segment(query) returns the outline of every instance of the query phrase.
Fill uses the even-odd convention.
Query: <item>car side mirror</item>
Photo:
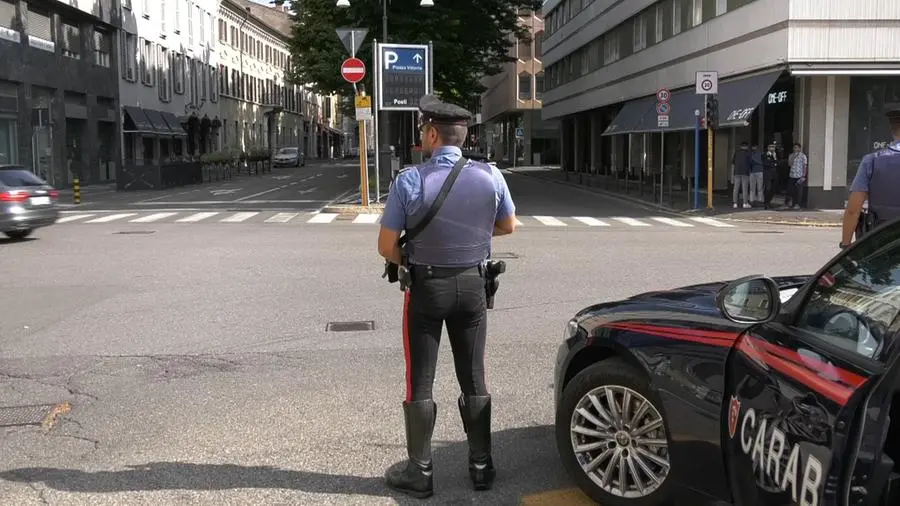
[[[719,291],[716,296],[716,306],[725,317],[733,322],[753,324],[764,323],[774,320],[780,312],[781,306],[779,287],[771,278],[759,276],[750,276],[730,282]]]

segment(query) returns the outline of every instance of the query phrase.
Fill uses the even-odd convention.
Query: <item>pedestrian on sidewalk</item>
[[[862,160],[850,188],[850,193],[844,213],[840,248],[850,246],[855,233],[857,241],[873,227],[900,217],[900,103],[886,105],[886,115],[895,140],[884,148],[866,155]],[[868,199],[868,208],[864,213],[863,206]]]
[[[496,475],[491,455],[491,398],[485,383],[484,353],[487,327],[488,283],[491,277],[487,267],[493,236],[511,234],[515,229],[515,207],[502,172],[486,163],[466,160],[461,150],[472,114],[464,109],[444,103],[429,95],[420,100],[422,150],[430,159],[422,164],[404,169],[397,175],[388,197],[378,240],[378,251],[388,262],[397,266],[398,278],[404,291],[403,337],[406,362],[406,397],[403,403],[408,457],[405,467],[386,472],[388,487],[418,498],[426,498],[433,494],[433,468],[431,443],[437,410],[432,393],[442,327],[446,324],[461,392],[457,402],[469,445],[468,470],[475,490],[489,490]],[[401,230],[406,232],[404,247],[400,248]]]
[[[751,208],[751,200],[748,192],[751,167],[751,156],[748,143],[745,140],[734,153],[732,161],[732,180],[734,185],[733,196],[733,207],[738,209],[739,199],[739,193],[743,191],[743,208]]]
[[[770,144],[763,159],[764,169],[763,175],[764,179],[764,208],[768,210],[771,206],[776,190],[776,183],[778,172],[778,157],[776,151],[776,145]]]
[[[751,205],[755,202],[764,203],[764,166],[762,156],[757,145],[752,145],[751,152],[750,185],[750,197]]]
[[[802,150],[802,145],[796,142],[793,147],[793,152],[789,157],[788,162],[790,166],[789,181],[785,201],[785,207],[799,209],[808,174],[808,159],[806,154]]]

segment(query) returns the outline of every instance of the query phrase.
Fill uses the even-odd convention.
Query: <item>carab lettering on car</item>
[[[732,395],[728,410],[728,432],[731,439],[738,435],[741,449],[744,454],[749,456],[759,477],[758,483],[765,488],[772,484],[776,490],[771,491],[790,492],[793,503],[802,506],[818,506],[824,479],[825,467],[819,459],[807,452],[801,452],[800,444],[790,444],[783,430],[771,423],[773,419],[764,415],[758,416],[756,411],[751,407],[741,412],[741,401]]]

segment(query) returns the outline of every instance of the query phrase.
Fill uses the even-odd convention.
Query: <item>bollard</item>
[[[80,185],[80,180],[77,178],[73,178],[73,188],[74,204],[81,204]]]

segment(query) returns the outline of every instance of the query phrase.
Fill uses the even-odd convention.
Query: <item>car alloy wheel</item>
[[[625,499],[639,499],[652,494],[664,483],[671,467],[664,421],[658,409],[644,396],[628,387],[613,385],[603,385],[589,391],[581,397],[572,413],[569,433],[573,451],[582,470],[590,480],[608,494]]]

